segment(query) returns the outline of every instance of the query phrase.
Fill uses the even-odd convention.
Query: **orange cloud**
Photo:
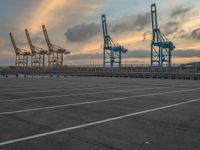
[[[4,44],[5,43],[5,39],[0,37],[0,46]]]
[[[121,37],[118,37],[114,39],[117,42],[121,45],[130,50],[141,49],[149,49],[149,44],[150,44],[149,40],[143,41],[143,37],[142,33],[136,33],[133,35],[129,35]],[[102,40],[98,39],[98,40],[87,43],[89,44],[80,45],[73,49],[77,49],[79,50],[78,53],[102,53],[103,51],[103,38]]]
[[[95,43],[90,43],[86,45],[82,48],[81,53],[102,53],[103,49],[102,51],[103,48],[101,46],[102,44],[98,42],[93,42]]]
[[[146,39],[147,40],[143,41],[144,37],[142,32],[137,32],[139,33],[135,33],[132,35],[122,37],[119,39],[118,40],[119,43],[125,47],[131,50],[140,49],[149,49],[149,46],[151,37],[150,36],[152,35],[148,35],[147,34]]]
[[[182,27],[184,30],[188,30],[196,28],[200,26],[200,16],[195,16],[193,17],[192,17],[186,20],[185,21],[182,26]]]
[[[176,39],[172,42],[174,42],[176,46],[176,50],[180,50],[191,49],[199,50],[200,49],[200,45],[198,40],[186,39]]]
[[[49,24],[52,26],[50,26],[51,28],[58,24],[59,16],[57,16],[57,13],[60,9],[65,8],[67,9],[68,7],[72,6],[73,1],[71,0],[49,0],[43,0],[39,5],[39,7],[34,10],[33,14],[29,20],[25,23],[26,27],[30,28],[32,34],[37,34],[40,30],[41,32],[41,26],[44,24]]]

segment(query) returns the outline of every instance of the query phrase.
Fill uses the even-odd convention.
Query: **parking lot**
[[[176,80],[154,79],[121,78],[101,77],[68,77],[52,78],[48,77],[40,78],[0,78],[0,150],[9,150],[72,150],[200,150],[200,81],[194,80]]]

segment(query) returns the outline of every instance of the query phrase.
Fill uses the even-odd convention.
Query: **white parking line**
[[[79,93],[72,94],[62,95],[53,95],[49,96],[33,97],[23,98],[15,99],[5,100],[1,100],[0,103],[11,102],[25,101],[32,100],[38,100],[50,98],[57,98],[62,97],[77,96],[90,95],[99,94],[108,93],[123,92],[127,92],[127,90],[112,90],[112,91],[96,92],[81,93],[77,94]],[[154,89],[158,89],[169,88],[167,87],[157,87],[153,88],[149,88],[135,89],[131,90],[132,91],[143,90]]]
[[[137,98],[150,96],[154,96],[166,94],[172,94],[176,93],[192,91],[200,89],[200,88],[198,88],[196,89],[181,90],[177,91],[171,91],[159,93],[155,93],[149,94],[139,95],[126,97],[114,98],[101,100],[89,101],[76,103],[61,105],[52,106],[44,107],[35,108],[31,109],[27,109],[14,111],[1,112],[0,115],[16,114],[17,113],[30,112],[44,110],[60,108],[74,106],[84,105],[89,104],[100,103],[114,101],[124,100],[132,98]]]
[[[146,110],[132,113],[116,117],[106,119],[89,123],[79,125],[71,127],[61,129],[52,131],[39,134],[29,136],[15,139],[6,141],[0,142],[0,146],[4,146],[10,144],[12,144],[25,141],[34,139],[50,135],[52,135],[69,131],[79,129],[96,125],[105,123],[122,119],[134,116],[148,113],[153,112],[170,108],[176,107],[182,105],[196,102],[200,101],[200,99],[192,99],[194,100],[189,100],[184,102],[168,105],[151,109]]]

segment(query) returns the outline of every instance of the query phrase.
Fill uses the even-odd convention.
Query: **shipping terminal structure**
[[[169,41],[168,40],[161,32],[158,26],[157,13],[157,11],[156,4],[152,4],[151,6],[151,10],[152,28],[152,34],[151,51],[151,57],[150,55],[151,62],[151,66],[161,66],[159,67],[166,66],[171,66],[172,62],[172,53],[175,48],[175,44],[174,46],[173,42]]]
[[[25,31],[27,38],[31,51],[23,50],[18,48],[15,43],[14,39],[11,33],[10,34],[11,39],[16,55],[16,67],[23,66],[28,66],[28,57],[31,56],[31,67],[45,67],[45,55],[49,56],[48,57],[48,67],[63,67],[64,56],[71,53],[62,47],[52,43],[50,39],[45,25],[42,25],[42,29],[46,42],[48,49],[48,51],[42,48],[37,47],[33,44],[29,33],[26,28]],[[156,4],[151,4],[151,14],[152,30],[152,34],[150,58],[150,63],[152,67],[163,67],[172,65],[172,53],[176,46],[164,36],[160,30],[158,26],[157,13]],[[104,13],[101,17],[103,37],[103,52],[102,56],[103,60],[103,67],[111,67],[109,68],[117,67],[121,68],[122,64],[123,54],[127,53],[128,49],[121,45],[112,38],[109,33],[107,23],[106,16]]]
[[[27,29],[25,29],[25,31],[27,38],[31,51],[31,66],[36,67],[45,67],[45,55],[47,55],[47,50],[43,49],[44,48],[37,47],[34,45],[33,44],[29,33]]]
[[[63,67],[63,59],[64,55],[66,55],[70,54],[70,51],[68,51],[60,46],[51,43],[46,27],[44,26],[46,25],[42,25],[42,28],[47,45],[48,49],[48,50],[45,49],[34,45],[33,43],[29,32],[28,29],[25,29],[25,32],[30,49],[30,52],[29,50],[25,50],[17,47],[13,36],[11,32],[10,35],[10,36],[13,47],[14,48],[16,57],[15,64],[16,67],[29,67],[29,55],[31,59],[31,63],[30,67],[36,68],[53,67]],[[45,65],[45,56],[48,56],[48,65]]]
[[[106,19],[106,15],[104,15],[106,14],[102,15],[102,21],[103,37],[104,41],[103,54],[103,65],[105,68],[106,64],[109,64],[111,68],[112,66],[113,68],[114,64],[117,64],[119,68],[120,66],[121,68],[122,58],[122,54],[127,52],[129,50],[125,48],[111,38],[111,37],[108,33],[107,23]]]
[[[11,40],[15,53],[16,57],[15,58],[15,66],[18,67],[22,66],[23,67],[27,67],[28,65],[28,56],[32,55],[31,54],[28,50],[25,50],[17,47],[16,43],[12,34],[13,33],[8,34],[10,35]]]
[[[149,65],[128,64],[124,63],[130,49],[126,43],[121,42],[109,29],[113,24],[107,23],[106,14],[101,15],[97,18],[99,22],[97,25],[99,36],[93,37],[93,41],[98,38],[102,40],[100,48],[102,55],[99,57],[102,61],[101,65],[71,65],[64,62],[64,57],[75,60],[78,57],[70,56],[73,46],[69,45],[65,48],[56,42],[55,38],[50,36],[51,30],[47,30],[46,26],[41,24],[41,29],[42,41],[34,40],[36,36],[31,28],[24,28],[23,35],[26,39],[26,43],[18,42],[21,38],[17,39],[17,33],[9,34],[15,54],[15,65],[7,67],[0,67],[0,150],[200,150],[200,63],[191,63],[179,65],[174,65],[172,61],[175,44],[166,38],[161,26],[157,25],[159,20],[157,14],[156,4],[149,5],[149,17],[150,21],[149,28],[144,30],[152,30],[152,38],[148,36],[149,42]],[[86,41],[80,42],[78,46],[83,47]],[[92,36],[88,32],[82,37]],[[77,35],[81,36],[78,28]],[[82,58],[87,59],[88,54]],[[55,5],[53,1],[50,6]],[[27,44],[26,48],[21,47]],[[138,30],[137,33],[143,33]],[[48,7],[53,11],[52,7]]]
[[[50,67],[54,66],[52,67],[57,66],[63,66],[63,57],[64,55],[68,55],[70,52],[71,51],[66,51],[66,49],[65,49],[60,46],[58,46],[54,44],[52,44],[49,38],[46,27],[45,26],[44,24],[42,27],[45,38],[48,48],[49,51],[48,56],[48,66]]]
[[[198,74],[200,71],[200,66],[198,63],[194,63],[191,65],[172,65],[173,53],[175,49],[175,44],[171,41],[169,41],[166,37],[161,31],[158,24],[158,18],[156,4],[151,4],[150,11],[151,24],[152,34],[152,38],[150,44],[150,65],[143,65],[139,66],[134,64],[128,65],[123,65],[123,54],[127,53],[128,56],[128,49],[123,46],[117,42],[112,38],[108,28],[106,16],[104,13],[101,17],[102,31],[103,35],[102,52],[102,65],[98,65],[86,66],[82,65],[78,66],[70,65],[64,65],[64,55],[70,54],[70,52],[64,48],[53,43],[50,39],[45,25],[42,25],[42,29],[47,46],[48,49],[41,48],[32,43],[31,37],[28,30],[26,28],[25,31],[29,46],[31,51],[18,48],[13,37],[12,33],[10,33],[10,37],[16,54],[15,66],[10,66],[11,70],[14,70],[14,73],[18,74],[19,72],[27,75],[28,74],[59,75],[86,76],[100,76],[123,77],[152,78],[162,78],[185,79],[200,79],[200,75]],[[29,61],[29,57],[31,57],[31,65],[29,66]],[[2,73],[7,77],[7,72]],[[48,60],[44,60],[47,55]]]

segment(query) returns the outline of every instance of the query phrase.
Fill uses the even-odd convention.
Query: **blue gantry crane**
[[[172,62],[172,52],[175,48],[175,45],[170,41],[163,35],[158,27],[157,14],[156,4],[152,4],[151,6],[151,10],[152,28],[152,34],[151,51],[151,66],[161,66],[159,67],[166,66],[171,66]]]
[[[126,53],[128,50],[122,46],[118,43],[114,41],[108,33],[106,18],[106,14],[102,15],[102,20],[103,36],[104,40],[103,55],[103,66],[105,67],[107,63],[108,65],[109,63],[110,67],[114,67],[114,64],[118,64],[119,67],[121,67],[122,59],[122,53]]]

